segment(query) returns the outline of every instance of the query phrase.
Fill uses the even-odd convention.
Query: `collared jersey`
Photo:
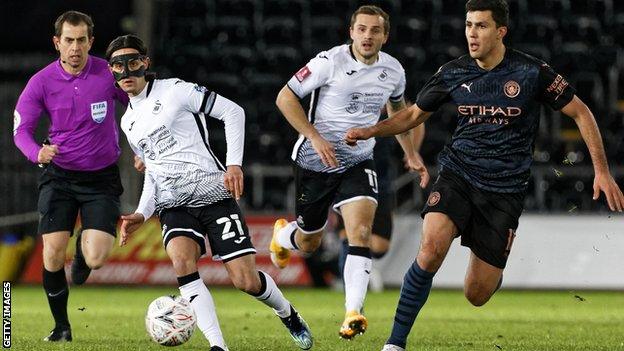
[[[65,71],[58,59],[38,72],[30,79],[19,98],[14,113],[14,140],[16,145],[31,162],[38,162],[38,154],[41,147],[41,141],[35,141],[33,136],[42,113],[46,112],[50,117],[49,137],[50,143],[58,145],[59,153],[53,158],[53,163],[64,169],[84,171],[91,171],[103,169],[115,163],[120,155],[119,134],[115,114],[115,100],[126,106],[129,97],[115,86],[115,82],[106,61],[89,55],[86,65],[80,74],[73,75]]]
[[[351,50],[351,46],[345,44],[320,53],[311,60],[288,81],[287,85],[300,99],[312,93],[308,118],[320,135],[334,146],[336,157],[339,163],[338,168],[329,168],[324,165],[308,139],[301,135],[294,146],[291,157],[300,167],[317,172],[343,172],[348,168],[367,159],[372,159],[375,140],[359,141],[355,147],[349,146],[343,141],[347,129],[374,125],[379,119],[381,109],[388,100],[397,101],[402,99],[405,87],[405,72],[400,63],[393,57],[383,52],[379,52],[379,59],[369,66],[357,60]]]
[[[443,168],[447,168],[462,176],[478,188],[488,191],[503,193],[524,192],[528,186],[534,143],[538,128],[541,104],[545,104],[556,110],[563,108],[573,99],[575,91],[565,79],[544,62],[522,52],[508,48],[500,65],[489,71],[482,69],[469,55],[465,55],[442,66],[423,88],[417,98],[417,106],[425,111],[436,111],[443,103],[451,102],[457,106],[457,127],[450,142],[439,155],[439,162]]]
[[[137,212],[143,213],[146,219],[151,215],[155,206],[156,212],[168,208],[183,206],[188,207],[199,207],[232,197],[222,184],[225,168],[215,156],[208,142],[207,116],[223,120],[225,124],[227,147],[227,165],[242,165],[244,138],[244,112],[241,107],[227,99],[203,87],[177,79],[156,80],[148,81],[147,85],[137,96],[131,97],[127,110],[121,119],[121,126],[133,151],[145,162],[146,170],[143,194]]]

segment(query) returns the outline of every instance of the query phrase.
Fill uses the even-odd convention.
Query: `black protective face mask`
[[[145,76],[146,70],[147,68],[145,64],[140,65],[140,68],[135,70],[131,70],[129,66],[134,66],[134,64],[137,60],[142,62],[142,60],[147,56],[136,53],[120,55],[110,58],[109,65],[113,70],[114,79],[117,81],[127,78],[131,76],[136,77],[141,77]],[[120,65],[124,67],[122,72],[118,72],[115,68],[119,68]]]

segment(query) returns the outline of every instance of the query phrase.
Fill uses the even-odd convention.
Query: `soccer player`
[[[119,85],[130,97],[128,108],[122,118],[121,126],[133,150],[143,161],[145,168],[144,187],[136,213],[122,216],[121,244],[156,211],[159,215],[162,226],[163,242],[177,276],[181,295],[190,302],[197,316],[198,326],[211,344],[211,350],[227,350],[219,325],[211,295],[198,273],[197,262],[207,251],[206,241],[210,244],[214,259],[222,260],[234,285],[273,309],[288,329],[295,343],[302,349],[310,349],[313,343],[309,328],[276,285],[270,275],[255,269],[255,252],[242,214],[237,202],[243,192],[243,173],[241,167],[243,155],[245,118],[243,109],[235,103],[203,87],[176,79],[160,80],[145,72],[150,63],[145,46],[141,39],[133,35],[125,35],[112,40],[106,51],[110,69]],[[226,168],[215,157],[208,143],[207,116],[224,121],[227,147]]]
[[[300,134],[292,153],[296,186],[296,221],[290,222],[280,218],[276,223],[270,247],[272,262],[281,269],[288,264],[291,250],[299,250],[306,253],[313,252],[319,247],[327,219],[328,208],[332,206],[343,218],[349,243],[349,247],[344,269],[346,315],[339,332],[341,338],[350,339],[366,330],[368,321],[361,313],[367,289],[371,264],[371,226],[376,209],[378,188],[373,155],[374,140],[367,141],[352,149],[343,140],[346,130],[352,127],[373,125],[379,119],[381,108],[387,103],[388,114],[392,115],[406,106],[403,96],[405,84],[405,73],[399,61],[379,50],[388,38],[390,25],[388,15],[377,6],[362,6],[352,14],[350,25],[352,44],[338,46],[320,53],[294,75],[280,91],[276,103],[283,115]],[[409,131],[398,137],[411,168],[421,173],[421,186],[426,184],[428,175],[420,157],[414,150]],[[307,119],[300,100],[312,92],[310,108]]]
[[[115,240],[117,223],[120,211],[119,197],[123,191],[116,162],[119,157],[118,129],[115,119],[115,100],[125,105],[128,100],[127,94],[116,88],[105,60],[88,55],[94,39],[92,19],[86,14],[75,11],[69,11],[59,15],[54,24],[55,34],[52,39],[60,58],[38,72],[30,79],[18,100],[14,115],[14,140],[16,145],[29,160],[43,168],[39,181],[39,193],[38,208],[40,215],[38,232],[43,238],[43,285],[56,326],[44,341],[71,341],[72,337],[67,312],[67,304],[69,292],[64,269],[66,249],[79,211],[83,230],[76,240],[76,255],[71,268],[71,276],[74,284],[81,284],[86,281],[91,270],[100,268],[110,254]],[[42,111],[50,115],[49,145],[38,145],[33,136]]]
[[[464,294],[474,306],[484,305],[501,285],[503,272],[511,249],[526,193],[541,103],[560,111],[575,121],[589,150],[595,173],[593,195],[595,201],[603,191],[611,211],[624,209],[624,195],[610,174],[599,131],[593,115],[565,79],[544,62],[504,45],[503,40],[507,32],[508,6],[504,0],[471,0],[466,3],[465,33],[470,53],[442,66],[421,91],[415,105],[372,127],[349,130],[345,140],[351,144],[373,137],[397,134],[421,124],[446,101],[457,105],[458,124],[451,141],[439,155],[441,170],[423,211],[424,219],[421,245],[415,261],[405,276],[391,334],[383,350],[388,351],[404,350],[409,332],[419,311],[428,297],[434,275],[441,265],[454,238],[461,235],[461,243],[472,250],[465,279]]]

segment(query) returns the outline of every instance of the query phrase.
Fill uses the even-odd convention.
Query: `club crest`
[[[520,92],[520,87],[518,83],[512,80],[509,81],[504,84],[504,92],[506,96],[510,98],[514,98],[518,96]]]

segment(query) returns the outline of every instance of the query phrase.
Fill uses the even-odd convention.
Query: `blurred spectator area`
[[[247,171],[246,206],[257,211],[284,210],[293,200],[285,196],[291,184],[289,156],[297,135],[277,110],[274,102],[278,92],[296,71],[319,52],[348,41],[350,15],[360,4],[378,4],[392,16],[390,38],[384,50],[402,62],[407,74],[406,98],[414,101],[419,90],[440,65],[467,52],[464,36],[464,0],[384,0],[380,1],[340,0],[157,0],[153,2],[151,53],[155,69],[161,77],[177,77],[202,84],[242,105],[246,109],[247,123],[245,163]],[[624,0],[509,0],[511,19],[506,43],[546,61],[571,82],[594,113],[602,132],[609,159],[613,165],[624,162],[624,76],[624,57]],[[544,107],[535,148],[535,169],[526,203],[527,210],[542,211],[594,210],[602,206],[591,203],[591,162],[574,121]],[[0,58],[0,73],[10,81],[3,81],[0,95],[5,123],[1,140],[3,149],[13,151],[1,155],[0,184],[9,185],[2,193],[17,198],[24,188],[34,192],[36,176],[12,144],[9,123],[17,95],[30,75],[55,56],[49,38],[51,30],[40,38],[11,37]],[[455,126],[453,109],[448,107],[434,114],[427,122],[427,134],[422,153],[432,171],[436,169],[436,155],[448,140]],[[102,54],[104,45],[123,30],[115,14],[141,19],[141,15],[119,1],[108,1],[117,12],[106,12],[107,20],[96,16],[96,54]],[[405,177],[397,184],[405,188],[400,201],[413,210],[421,205],[423,194]],[[223,159],[225,144],[220,122],[214,121],[215,132],[211,134],[212,144]],[[49,27],[58,12],[37,10],[41,23]],[[31,199],[17,207],[32,210],[36,206]],[[395,157],[402,157],[398,146]],[[624,178],[620,168],[619,181]]]
[[[441,64],[466,53],[464,33],[464,0],[412,0],[390,1],[324,0],[310,1],[260,0],[195,0],[186,2],[158,1],[157,10],[159,20],[168,24],[157,29],[155,57],[158,66],[167,68],[169,73],[205,84],[210,88],[239,102],[247,110],[247,125],[246,162],[289,166],[289,154],[297,135],[280,114],[274,104],[276,94],[293,73],[319,52],[349,41],[348,27],[351,13],[361,4],[375,3],[391,15],[390,39],[383,50],[397,57],[406,70],[408,82],[405,96],[414,101],[418,91]],[[610,161],[620,163],[624,158],[624,145],[622,138],[624,115],[619,107],[623,89],[621,73],[624,66],[622,55],[624,32],[624,5],[612,0],[509,0],[511,21],[506,43],[546,61],[569,80],[577,88],[577,93],[593,111],[601,128]],[[527,203],[528,210],[568,210],[574,206],[580,210],[594,208],[583,196],[588,188],[575,183],[592,181],[591,173],[583,172],[575,176],[557,175],[552,169],[563,167],[574,169],[590,167],[591,163],[575,123],[570,119],[544,107],[536,145],[536,167],[544,166],[543,170],[534,171],[534,177]],[[423,154],[429,165],[435,166],[437,153],[448,140],[455,126],[452,107],[437,113],[429,119]],[[267,196],[260,201],[252,197],[253,207],[264,209],[279,208],[286,205],[281,199]],[[272,181],[265,181],[263,194],[270,194]],[[284,184],[276,183],[275,189],[282,189]],[[224,142],[218,141],[212,144],[217,147]],[[402,154],[397,146],[396,155]],[[573,166],[568,163],[574,157]],[[574,201],[583,203],[577,207]]]

